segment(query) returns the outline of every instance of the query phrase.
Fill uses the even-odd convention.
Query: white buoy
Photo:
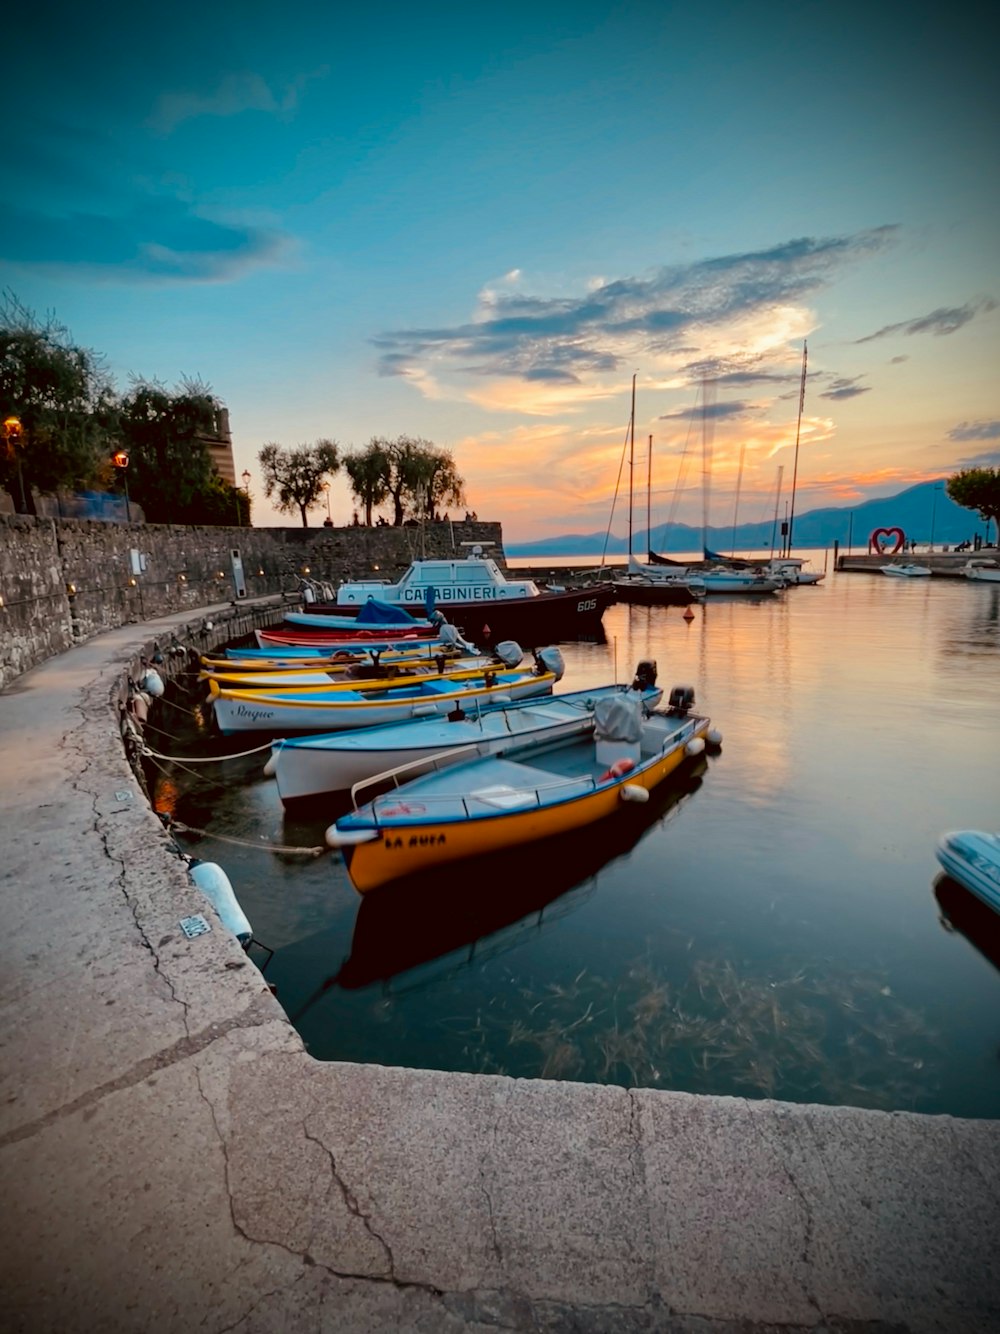
[[[229,930],[244,947],[248,946],[253,938],[252,928],[236,897],[227,874],[218,864],[193,859],[189,865],[189,873],[193,881],[202,891],[215,909],[224,927]]]
[[[636,784],[625,784],[620,790],[622,801],[643,804],[649,801],[650,795],[647,789]]]

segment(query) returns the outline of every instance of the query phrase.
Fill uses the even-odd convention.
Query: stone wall
[[[100,632],[174,612],[238,601],[231,556],[235,549],[242,560],[246,599],[296,592],[303,576],[336,585],[345,579],[398,579],[414,558],[462,556],[464,543],[481,542],[504,569],[501,525],[479,522],[433,523],[420,527],[270,528],[194,528],[0,515],[0,689],[29,668]]]

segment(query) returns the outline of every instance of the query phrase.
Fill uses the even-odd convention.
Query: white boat
[[[411,609],[437,604],[478,602],[540,596],[542,590],[531,579],[511,580],[505,575],[495,561],[483,551],[489,543],[468,544],[471,549],[465,557],[453,560],[426,559],[415,560],[396,584],[381,581],[343,582],[337,590],[337,605],[341,607],[361,606],[370,598],[395,606]]]
[[[536,736],[563,736],[591,726],[597,701],[635,691],[649,711],[658,706],[663,692],[656,684],[656,663],[640,663],[631,686],[611,685],[486,708],[455,709],[446,716],[388,724],[359,730],[275,741],[264,773],[274,777],[284,806],[332,793],[347,791],[356,784],[403,765],[415,765],[434,756],[441,765],[492,753],[515,739],[527,740]]]
[[[963,567],[962,572],[967,579],[980,582],[1000,583],[1000,562],[991,558],[975,558],[968,561]]]
[[[801,586],[818,584],[825,576],[825,572],[804,569],[806,563],[803,559],[790,557],[772,557],[763,564],[763,569],[772,577],[778,578],[787,586]]]
[[[947,874],[995,911],[1000,912],[1000,833],[969,830],[947,832],[941,836],[936,849],[937,858]]]
[[[931,569],[914,562],[894,562],[888,565],[880,567],[883,574],[894,577],[910,578],[915,577],[926,577],[931,575]]]
[[[359,682],[346,685],[283,691],[242,690],[222,688],[215,680],[208,681],[215,721],[223,735],[247,732],[260,732],[283,737],[293,732],[329,732],[447,714],[457,706],[465,707],[550,694],[565,670],[559,649],[550,648],[539,651],[535,667],[513,670],[494,668],[456,681],[445,675],[396,680]]]

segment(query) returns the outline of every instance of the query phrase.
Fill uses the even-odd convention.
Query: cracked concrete
[[[6,1189],[0,1251],[4,1329],[23,1331],[240,1331],[527,1331],[830,1334],[977,1334],[1000,1325],[1000,1275],[995,1242],[1000,1213],[1000,1125],[989,1123],[491,1077],[314,1062],[259,975],[200,896],[127,765],[111,697],[119,673],[149,635],[185,625],[180,617],[112,632],[34,670],[0,696],[3,933],[0,937],[0,1164]],[[187,940],[178,922],[198,911],[215,924],[211,934]]]

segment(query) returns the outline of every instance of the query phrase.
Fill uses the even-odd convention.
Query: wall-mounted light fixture
[[[259,568],[258,571],[258,575],[260,576],[264,576],[265,572],[263,568]]]
[[[307,564],[302,567],[302,574],[308,576],[310,573],[310,568]]]
[[[77,588],[75,584],[71,582],[66,585],[67,595],[72,598],[77,594]]]
[[[129,581],[129,585],[133,587],[137,586],[137,579],[134,577],[130,577]]]
[[[381,569],[380,568],[379,564],[376,562],[377,563],[373,563],[372,567],[373,571],[377,572]]]
[[[187,576],[185,572],[179,572],[177,576],[178,582],[183,583],[187,582]]]
[[[219,570],[218,573],[218,578],[223,579],[225,578],[225,573],[223,570]]]

